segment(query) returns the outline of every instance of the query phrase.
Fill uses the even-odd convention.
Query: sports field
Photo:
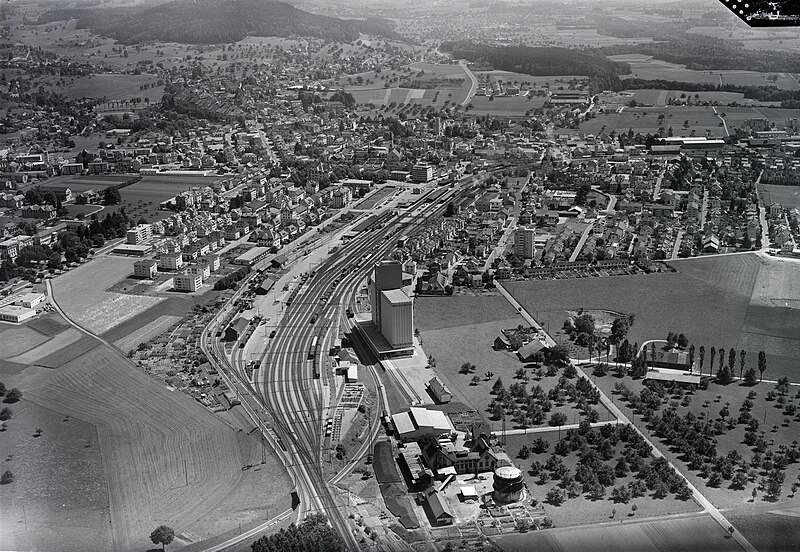
[[[561,552],[575,550],[591,550],[599,552],[693,552],[701,550],[719,552],[737,552],[741,550],[737,543],[708,515],[699,515],[673,519],[641,522],[626,518],[622,521],[584,528],[557,529],[531,532],[526,534],[513,534],[496,538],[496,542],[505,552],[525,552],[533,550],[540,552]]]

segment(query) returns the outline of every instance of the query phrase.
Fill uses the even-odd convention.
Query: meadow
[[[766,185],[760,183],[759,188],[762,198],[766,205],[773,203],[779,203],[785,208],[796,208],[800,207],[800,186]]]
[[[709,515],[692,515],[673,519],[651,520],[643,522],[626,520],[621,523],[611,523],[583,528],[558,529],[503,536],[496,539],[498,546],[506,552],[525,552],[531,550],[543,552],[561,552],[567,550],[596,550],[600,552],[693,552],[697,550],[706,550],[718,552],[737,552],[741,549]]]
[[[608,56],[615,61],[624,61],[630,65],[632,73],[627,77],[649,80],[659,79],[682,82],[709,84],[730,84],[740,86],[775,86],[781,89],[790,90],[800,90],[800,85],[791,75],[784,73],[763,73],[751,71],[734,71],[730,70],[712,71],[700,71],[688,69],[685,65],[676,64],[641,55],[626,55]],[[769,77],[777,76],[775,82]]]
[[[485,96],[474,96],[469,105],[469,112],[473,115],[490,115],[512,117],[525,117],[530,111],[543,106],[546,101],[546,97],[535,97],[529,98],[522,96],[495,97],[491,100]]]

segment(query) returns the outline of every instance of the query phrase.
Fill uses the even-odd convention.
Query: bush
[[[561,426],[567,423],[567,416],[560,412],[556,412],[551,415],[550,421],[550,425],[555,426]]]
[[[4,401],[4,402],[8,403],[12,403],[17,402],[22,399],[22,392],[17,388],[13,388],[9,390]]]
[[[10,408],[6,407],[1,410],[0,411],[0,421],[4,421],[8,420],[13,416],[13,412]]]
[[[11,483],[14,481],[14,477],[11,471],[7,470],[0,477],[0,485],[6,485]]]

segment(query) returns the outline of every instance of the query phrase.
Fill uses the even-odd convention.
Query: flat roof
[[[0,313],[5,314],[13,314],[17,315],[31,312],[35,312],[35,310],[30,308],[21,306],[13,305],[8,305],[0,308]]]
[[[390,303],[394,305],[411,304],[411,300],[405,292],[401,289],[394,289],[392,290],[382,290],[381,293]]]
[[[269,248],[256,246],[236,258],[237,261],[249,261],[253,260],[259,256],[265,254],[269,254]]]
[[[417,426],[424,427],[430,427],[444,431],[450,430],[454,429],[445,413],[437,410],[429,410],[425,408],[417,407],[411,407],[410,411],[413,416]]]
[[[114,248],[114,251],[123,251],[142,252],[146,252],[151,250],[154,246],[147,244],[142,245],[124,244],[120,244]]]
[[[644,379],[664,381],[674,381],[682,383],[689,383],[699,385],[701,380],[701,375],[698,373],[694,373],[681,370],[677,370],[661,368],[647,370]]]
[[[404,413],[393,414],[392,417],[396,432],[399,435],[410,433],[416,430],[412,420],[409,412],[402,412]]]

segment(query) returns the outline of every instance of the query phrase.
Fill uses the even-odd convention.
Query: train
[[[312,360],[316,357],[318,345],[318,337],[319,336],[315,335],[310,346],[308,356],[308,360]]]

